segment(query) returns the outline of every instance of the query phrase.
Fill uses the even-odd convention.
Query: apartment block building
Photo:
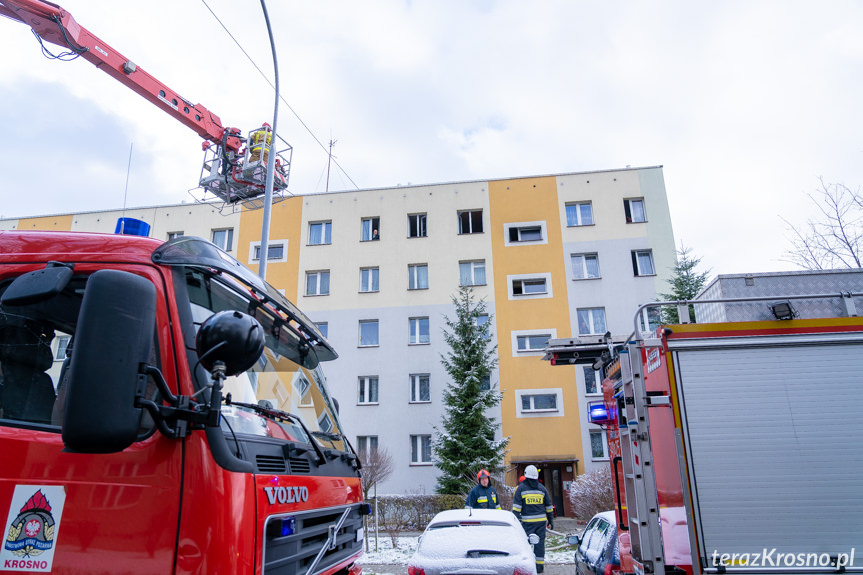
[[[665,291],[675,258],[675,246],[661,166],[531,177],[377,189],[291,197],[273,206],[266,278],[319,324],[341,357],[325,366],[330,389],[340,403],[340,417],[357,449],[386,449],[395,461],[392,476],[377,488],[379,493],[434,492],[437,476],[431,443],[443,412],[442,398],[448,379],[439,359],[447,350],[442,336],[447,317],[454,318],[452,299],[461,284],[473,287],[475,298],[485,300],[500,363],[488,383],[504,392],[500,408],[488,414],[501,423],[500,436],[509,437],[506,482],[514,486],[526,465],[536,464],[559,509],[569,512],[564,490],[578,474],[608,463],[604,435],[585,422],[586,401],[600,397],[599,381],[590,369],[552,367],[540,359],[547,339],[611,333],[620,339],[633,331],[633,310]],[[126,210],[0,220],[0,229],[50,229],[113,232],[118,216],[140,219],[151,225],[151,236],[166,239],[178,234],[206,237],[255,270],[261,258],[262,209],[222,215],[215,205],[184,204]],[[654,318],[644,318],[640,322],[647,328]]]

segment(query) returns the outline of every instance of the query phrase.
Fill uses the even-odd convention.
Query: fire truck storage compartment
[[[848,554],[863,541],[863,352],[863,333],[766,336],[668,341],[673,355],[694,512],[702,565],[715,553],[786,553]]]

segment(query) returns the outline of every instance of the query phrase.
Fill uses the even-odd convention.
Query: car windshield
[[[277,312],[248,296],[240,286],[229,279],[187,267],[185,276],[195,330],[214,313],[227,310],[236,310],[252,314],[261,324],[266,335],[264,351],[258,361],[249,370],[226,379],[223,390],[224,397],[230,394],[232,402],[252,404],[289,413],[301,419],[316,441],[323,446],[343,451],[347,449],[333,403],[328,393],[324,377],[315,350],[294,326]],[[275,420],[247,408],[231,405],[222,408],[222,425],[226,432],[283,438],[287,440],[310,442],[310,438],[299,423],[293,420]]]

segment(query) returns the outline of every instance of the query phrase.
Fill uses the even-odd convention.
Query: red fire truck
[[[369,508],[362,500],[358,459],[343,433],[319,363],[338,357],[314,323],[278,292],[213,244],[197,238],[182,237],[166,242],[144,237],[82,233],[0,231],[0,513],[3,517],[0,572],[107,573],[151,573],[357,574],[363,538],[362,520]]]
[[[622,572],[707,574],[846,573],[863,571],[863,513],[863,417],[863,318],[856,317],[860,293],[780,297],[736,298],[646,304],[637,311],[634,334],[616,344],[611,338],[551,340],[545,357],[555,365],[588,364],[603,372],[603,400],[588,405],[588,419],[606,429],[618,520]],[[688,318],[690,303],[706,312],[719,305],[767,311],[771,319],[659,326],[653,333],[641,333],[639,320],[645,310],[674,304]],[[812,301],[837,311],[837,318],[796,312]]]

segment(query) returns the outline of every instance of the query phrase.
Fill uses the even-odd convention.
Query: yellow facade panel
[[[287,240],[287,257],[285,262],[267,262],[267,283],[284,288],[284,294],[290,301],[297,301],[301,233],[302,225],[302,197],[291,197],[272,205],[269,241],[278,240]],[[247,261],[243,254],[251,254],[251,245],[260,243],[264,209],[248,210],[244,208],[241,214],[237,244],[238,248],[238,258],[254,271],[258,271],[259,264]]]

